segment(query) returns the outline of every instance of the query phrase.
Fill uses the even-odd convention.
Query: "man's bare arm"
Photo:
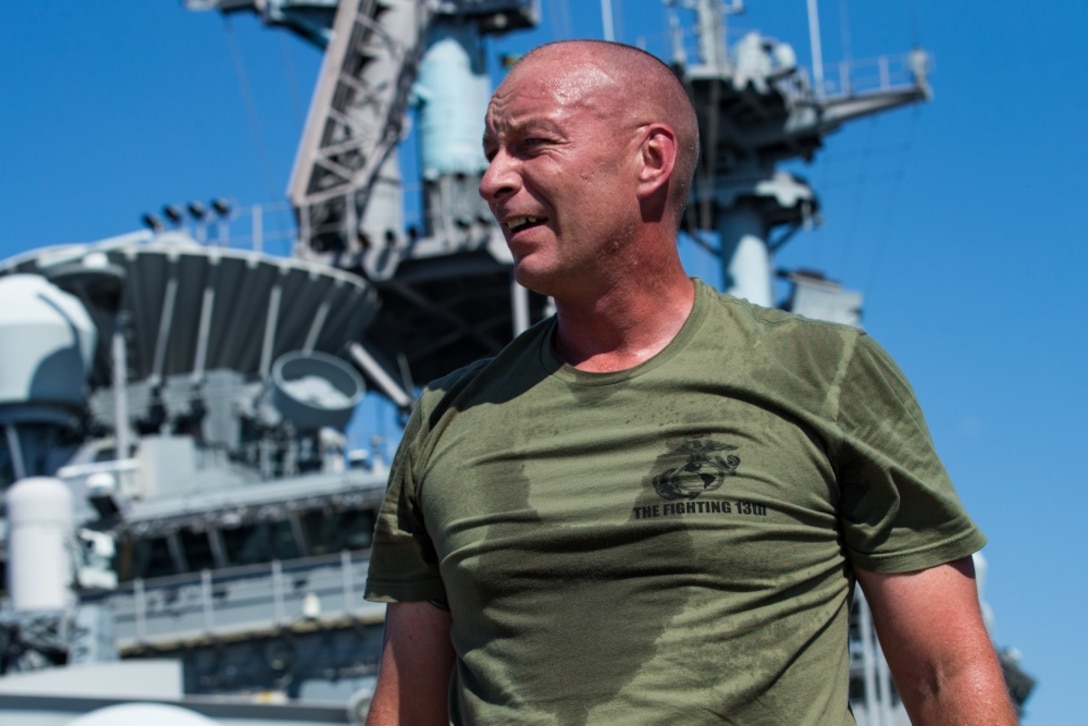
[[[366,722],[367,726],[388,726],[406,724],[425,726],[431,724],[444,726],[448,724],[448,687],[454,660],[454,653],[450,639],[451,615],[426,601],[390,604],[387,608],[385,635],[378,680]]]
[[[981,616],[972,559],[966,558],[917,572],[888,575],[858,570],[857,577],[872,611],[878,635],[901,697],[913,724],[920,726],[955,723],[959,726],[1004,726],[1017,724],[1017,720],[997,658]]]

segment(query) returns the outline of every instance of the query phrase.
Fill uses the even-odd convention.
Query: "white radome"
[[[81,716],[69,722],[68,726],[147,726],[151,724],[158,726],[216,726],[217,722],[202,715],[177,706],[158,704],[135,703],[106,707]]]

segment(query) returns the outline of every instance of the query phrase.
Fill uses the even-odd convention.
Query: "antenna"
[[[824,96],[824,88],[822,54],[818,7],[818,0],[807,0],[811,51],[812,55],[814,90],[818,98]]]
[[[614,36],[613,15],[612,11],[611,0],[601,0],[603,35],[605,41],[614,41]]]

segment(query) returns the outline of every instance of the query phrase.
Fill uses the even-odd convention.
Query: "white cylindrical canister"
[[[65,609],[71,602],[72,565],[70,545],[73,529],[73,499],[69,488],[57,478],[32,477],[18,481],[7,490],[8,548],[7,584],[12,607],[17,612]]]

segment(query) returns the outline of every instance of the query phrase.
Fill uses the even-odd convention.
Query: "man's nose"
[[[480,181],[479,193],[484,200],[490,202],[511,194],[515,192],[520,182],[516,172],[514,160],[507,154],[500,150],[492,158]]]

